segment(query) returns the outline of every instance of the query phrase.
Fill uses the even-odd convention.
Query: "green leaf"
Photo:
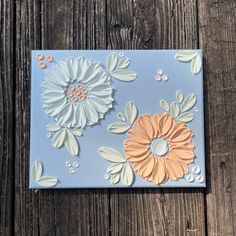
[[[109,54],[107,58],[107,62],[106,65],[107,63],[107,68],[109,72],[112,72],[116,67],[118,60],[117,54],[116,53],[112,53],[110,54]]]
[[[176,53],[175,56],[176,60],[183,62],[187,62],[190,61],[198,55],[195,51],[187,50],[183,50],[181,51]]]
[[[168,102],[166,100],[162,99],[160,102],[160,107],[167,112],[168,112],[170,108]]]
[[[182,92],[183,91],[178,90],[177,92],[176,90],[176,99],[178,103],[182,103],[183,102],[184,96]]]
[[[108,165],[107,172],[111,174],[115,174],[121,171],[124,165],[123,163],[115,163],[111,164],[109,167]]]
[[[189,94],[184,100],[182,104],[181,105],[181,112],[184,112],[189,110],[195,105],[197,98],[196,100],[196,95],[194,94]]]
[[[65,146],[69,153],[74,156],[77,156],[79,152],[79,147],[77,139],[75,137],[71,131],[67,129],[66,132],[67,130],[67,137],[65,141]]]
[[[79,128],[75,128],[71,130],[72,133],[77,136],[82,136],[83,134],[81,129]]]
[[[112,175],[110,179],[110,182],[113,184],[117,184],[119,182],[120,178],[120,174],[114,174],[116,175]]]
[[[55,186],[58,182],[58,178],[50,176],[42,176],[37,182],[38,185],[45,187],[51,187]]]
[[[118,66],[118,68],[123,69],[127,68],[130,64],[130,59],[128,58],[123,58],[119,61]]]
[[[126,163],[122,171],[121,176],[121,181],[124,185],[128,185],[129,186],[133,183],[134,175],[133,170],[130,164],[128,163]]]
[[[177,121],[187,123],[192,121],[194,117],[193,113],[189,112],[184,112],[186,113],[183,113],[177,117]]]
[[[113,148],[107,147],[100,147],[98,150],[99,154],[105,159],[111,162],[120,163],[126,162],[126,160],[122,154],[120,152]]]
[[[135,80],[137,77],[137,73],[131,70],[125,69],[121,69],[123,70],[116,70],[112,72],[111,71],[111,76],[119,80],[128,82],[131,81]]]
[[[170,109],[170,113],[175,117],[177,117],[178,116],[180,111],[179,106],[177,102],[172,102]]]
[[[117,133],[115,134],[123,133],[129,130],[131,126],[130,124],[123,122],[116,122],[114,123],[113,123],[109,125],[108,124],[107,130],[112,133]]]
[[[191,65],[192,74],[197,75],[201,70],[202,65],[202,61],[200,55],[198,55],[192,60]]]
[[[48,124],[47,127],[48,130],[52,132],[55,132],[63,128],[56,124]]]
[[[53,124],[48,124],[47,127],[48,130],[52,132],[55,132],[63,128],[61,127],[56,124],[51,123]]]
[[[53,141],[53,146],[57,148],[60,148],[64,143],[66,136],[66,130],[64,129],[60,129],[62,130],[57,131],[54,136]]]
[[[138,110],[137,112],[137,108],[134,102],[132,101],[131,101],[127,103],[125,109],[125,115],[127,120],[130,124],[131,126],[135,120],[137,116]]]
[[[33,180],[34,180],[36,183],[39,178],[40,180],[41,175],[42,177],[43,169],[43,165],[41,161],[37,160],[36,160],[33,165],[31,173],[32,175]]]

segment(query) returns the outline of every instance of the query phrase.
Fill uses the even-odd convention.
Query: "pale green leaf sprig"
[[[191,71],[193,75],[197,75],[201,70],[202,66],[202,60],[200,56],[196,51],[190,50],[184,50],[177,52],[175,55],[175,59],[181,62],[191,62]]]
[[[186,123],[190,122],[194,119],[194,115],[190,110],[193,108],[197,101],[196,95],[194,93],[190,94],[186,97],[185,98],[182,92],[183,91],[178,90],[177,92],[176,90],[176,101],[173,101],[170,105],[166,100],[162,99],[160,102],[160,107],[165,111],[172,115],[174,117],[175,117],[178,122],[181,122]]]
[[[134,178],[134,173],[131,165],[121,153],[115,149],[110,147],[100,147],[98,150],[99,154],[105,159],[111,163],[107,168],[107,172],[109,176],[110,180],[110,183],[115,185],[116,184],[120,182],[125,185],[129,186],[132,185]]]
[[[118,112],[117,117],[119,121],[113,123],[109,125],[108,125],[107,129],[109,132],[118,134],[126,132],[130,129],[136,118],[138,113],[137,107],[133,101],[130,101],[126,104],[125,109],[125,113],[119,113]]]
[[[137,73],[134,71],[126,68],[130,67],[129,66],[131,62],[129,58],[125,57],[126,58],[120,58],[116,55],[118,54],[114,52],[107,56],[106,62],[106,66],[107,70],[111,77],[112,77],[118,80],[128,82],[135,80],[137,77]]]
[[[36,160],[32,166],[31,175],[34,181],[40,186],[48,188],[48,187],[52,187],[58,184],[59,180],[57,177],[51,176],[44,176],[43,173],[43,163],[41,161],[37,160]]]
[[[64,127],[59,126],[56,124],[48,124],[47,127],[48,131],[53,132],[54,132],[54,135],[52,143],[54,148],[61,148],[62,146],[66,146],[65,147],[69,153],[73,156],[77,156],[79,153],[79,144],[76,138],[76,136],[82,136],[83,134],[81,129],[79,128],[73,128],[69,129]]]

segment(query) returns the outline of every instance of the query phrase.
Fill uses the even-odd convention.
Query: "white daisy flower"
[[[58,125],[69,128],[74,127],[78,127],[82,128],[88,125],[92,125],[97,123],[99,119],[103,118],[106,112],[111,109],[113,100],[112,96],[113,88],[111,85],[111,79],[101,64],[93,61],[84,57],[80,57],[78,58],[73,58],[63,59],[53,62],[53,68],[47,70],[41,84],[42,92],[42,100],[45,113],[56,121]]]

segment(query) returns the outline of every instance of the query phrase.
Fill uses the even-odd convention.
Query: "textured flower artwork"
[[[53,66],[46,71],[41,84],[41,97],[45,114],[54,120],[55,122],[47,126],[48,131],[55,133],[53,139],[53,146],[57,148],[64,146],[72,156],[78,156],[80,150],[78,141],[76,137],[82,136],[83,132],[82,131],[85,127],[97,124],[113,106],[113,93],[112,78],[127,82],[135,80],[137,75],[134,71],[126,69],[130,64],[129,58],[119,58],[115,52],[108,55],[106,65],[100,63],[84,57],[72,58],[64,58],[53,62]],[[37,60],[42,60],[44,55],[38,54],[36,57]],[[52,56],[46,56],[47,60],[51,62]]]
[[[48,50],[32,50],[31,111],[30,144],[30,188],[131,188],[154,187],[158,188],[167,187],[204,187],[206,183],[205,174],[204,133],[203,76],[202,68],[202,50],[193,50]]]
[[[126,162],[129,163],[133,171],[137,173],[140,177],[155,184],[163,184],[169,180],[176,181],[181,178],[186,177],[187,182],[193,182],[191,176],[186,176],[189,173],[189,169],[188,164],[193,163],[195,156],[195,146],[192,140],[194,136],[192,130],[187,127],[185,123],[192,122],[194,115],[190,111],[196,103],[196,98],[195,94],[190,94],[185,99],[182,91],[178,90],[176,93],[176,100],[169,105],[167,101],[163,99],[160,102],[160,106],[165,112],[153,115],[147,114],[141,115],[137,117],[138,110],[134,102],[131,101],[127,103],[125,110],[125,115],[119,113],[118,118],[120,117],[124,118],[122,122],[110,124],[107,130],[114,134],[127,132],[128,138],[124,140],[124,155],[120,154]],[[109,152],[108,153],[109,147],[101,147],[98,152],[106,159],[110,161],[114,157],[113,153]],[[202,177],[199,177],[198,183],[202,183]],[[126,124],[126,120],[131,120],[132,122]],[[200,169],[197,171],[195,167],[195,173],[200,173]],[[119,182],[118,180],[110,183],[115,184]],[[109,167],[107,171],[109,175],[111,167]],[[104,157],[104,152],[106,152],[108,157]],[[134,181],[130,181],[130,186]]]
[[[193,132],[182,123],[177,123],[175,119],[170,115],[166,113],[161,114],[151,115],[142,115],[134,122],[133,128],[128,131],[128,139],[124,141],[124,148],[127,160],[132,163],[133,169],[143,178],[156,184],[164,183],[169,179],[176,180],[184,176],[188,171],[188,164],[192,162],[194,158],[194,145],[192,142]]]

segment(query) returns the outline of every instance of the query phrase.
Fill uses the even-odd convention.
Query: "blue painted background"
[[[174,59],[175,53],[180,50],[118,50],[107,51],[103,50],[89,51],[82,50],[78,51],[53,51],[38,50],[32,52],[31,108],[30,155],[30,169],[35,160],[41,160],[44,165],[44,175],[56,176],[60,179],[60,183],[54,188],[84,188],[103,187],[105,188],[114,187],[104,176],[107,167],[110,163],[101,157],[98,153],[98,148],[102,146],[114,147],[122,152],[123,141],[127,138],[126,134],[118,135],[107,132],[107,126],[117,120],[116,116],[118,112],[123,112],[125,105],[128,101],[135,101],[140,115],[147,113],[154,114],[163,112],[159,105],[161,99],[166,99],[169,103],[175,100],[175,94],[177,90],[181,90],[185,96],[191,93],[195,93],[197,97],[197,102],[198,112],[191,111],[195,114],[194,120],[186,125],[193,131],[195,136],[193,140],[196,147],[195,152],[196,153],[195,164],[199,165],[201,169],[201,175],[205,176],[204,137],[204,131],[203,116],[204,112],[203,103],[203,80],[202,71],[197,75],[192,75],[191,70],[190,63],[182,63]],[[52,55],[56,61],[64,57],[76,57],[83,56],[100,62],[105,63],[106,57],[110,52],[122,52],[132,60],[129,68],[138,73],[138,79],[132,82],[124,82],[113,79],[113,85],[116,89],[114,96],[115,100],[114,107],[98,125],[86,128],[84,136],[78,138],[81,150],[79,158],[72,157],[64,148],[57,149],[52,146],[52,138],[47,138],[47,132],[46,125],[53,122],[50,118],[45,115],[40,98],[41,94],[41,90],[40,86],[45,70],[38,68],[38,62],[35,58],[36,54],[41,53],[45,55]],[[144,180],[136,174],[135,180],[132,187],[204,187],[205,183],[200,184],[196,182],[188,183],[184,178],[177,181],[169,181],[163,185],[158,186],[150,182]],[[68,169],[65,165],[65,161],[78,161],[80,165],[75,174],[70,174]],[[159,82],[154,79],[158,68],[163,70],[169,78],[168,82],[163,81]],[[41,188],[34,181],[30,178],[30,188]],[[118,183],[115,187],[127,187]],[[197,50],[201,56],[203,51]],[[53,65],[48,63],[48,68]],[[189,164],[190,169],[194,164]]]

